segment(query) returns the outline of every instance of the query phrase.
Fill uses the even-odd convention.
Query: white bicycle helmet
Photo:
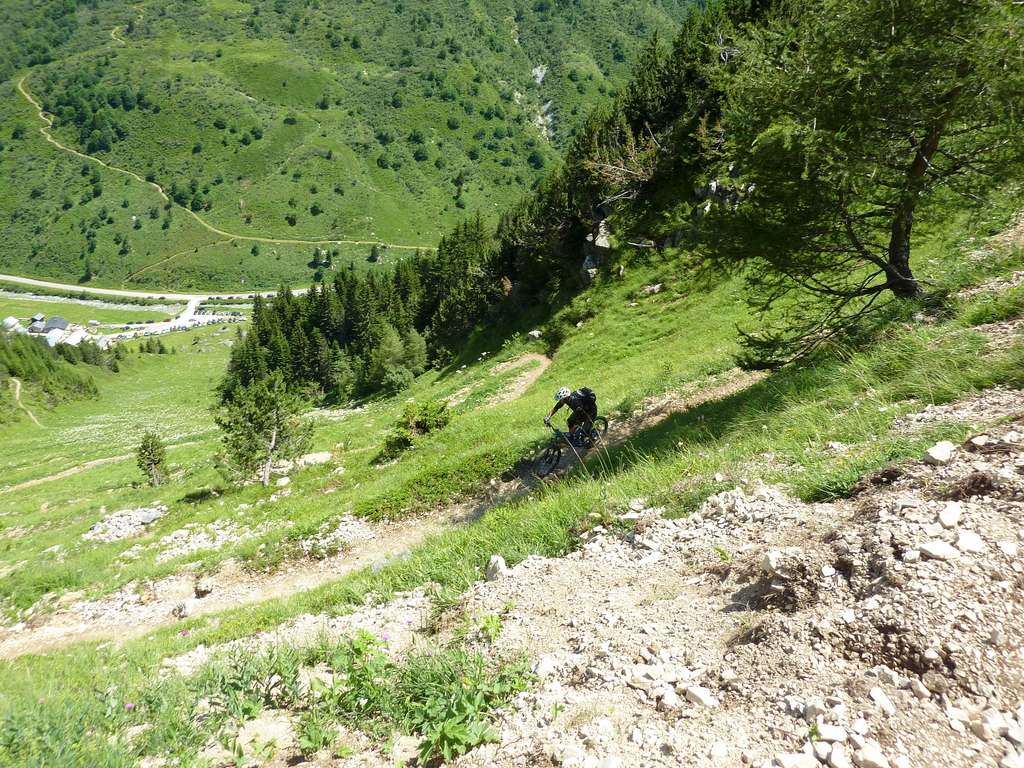
[[[561,387],[555,395],[555,400],[560,401],[571,395],[571,391],[568,387]]]

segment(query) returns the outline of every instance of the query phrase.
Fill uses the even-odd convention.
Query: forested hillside
[[[615,97],[645,41],[653,34],[672,35],[687,0],[548,2],[316,2],[191,0],[135,5],[122,0],[13,2],[0,11],[0,166],[0,213],[11,233],[0,254],[0,268],[28,274],[93,281],[232,287],[311,278],[318,251],[362,264],[375,242],[399,258],[419,247],[432,249],[443,230],[475,211],[490,217],[515,202],[548,173],[594,106]],[[74,154],[88,154],[108,167]]]
[[[476,221],[458,227],[442,240],[438,259],[415,258],[408,274],[418,276],[411,314],[409,280],[369,282],[363,300],[348,308],[348,324],[318,322],[313,312],[289,333],[302,337],[316,327],[335,357],[354,354],[360,391],[395,390],[405,353],[394,330],[425,336],[431,361],[443,363],[475,326],[524,331],[523,319],[551,316],[590,281],[615,280],[632,260],[645,259],[651,251],[683,252],[690,267],[715,282],[732,273],[744,276],[754,321],[740,329],[746,351],[739,358],[749,367],[774,367],[805,355],[836,339],[852,339],[916,311],[938,312],[945,300],[914,276],[920,268],[915,246],[918,234],[964,208],[983,209],[988,195],[1002,193],[1021,179],[1024,72],[1021,13],[999,0],[969,6],[955,2],[852,5],[844,0],[802,0],[774,3],[722,0],[684,12],[680,31],[670,43],[653,36],[623,91],[606,110],[597,107],[569,145],[564,161],[521,203],[505,211],[493,229]],[[299,359],[277,364],[297,380],[326,384],[303,362],[308,342],[298,338]],[[421,281],[443,286],[444,295],[421,304]],[[552,324],[545,337],[550,350],[571,330]],[[262,359],[289,359],[267,347],[270,337],[261,331]],[[345,283],[327,293],[344,315]]]

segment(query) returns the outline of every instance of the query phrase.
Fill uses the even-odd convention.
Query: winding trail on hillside
[[[38,427],[44,427],[37,419],[31,410],[27,408],[21,400],[21,395],[22,383],[19,378],[12,377],[9,379],[14,390],[14,399],[18,408],[26,413],[31,421]]]
[[[432,251],[437,249],[433,246],[390,243],[380,240],[334,239],[306,239],[274,238],[261,236],[240,234],[221,229],[207,222],[197,213],[189,208],[178,205],[171,200],[161,185],[146,179],[133,171],[110,164],[96,157],[77,150],[62,143],[52,135],[53,119],[29,91],[25,84],[28,74],[22,76],[16,85],[17,89],[30,105],[37,111],[37,115],[44,125],[39,127],[39,131],[50,144],[63,151],[87,161],[95,163],[109,170],[129,177],[154,189],[165,203],[170,203],[193,218],[203,228],[228,240],[284,245],[381,245],[390,249],[416,251]]]

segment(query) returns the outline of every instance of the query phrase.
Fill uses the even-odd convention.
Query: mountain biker
[[[566,387],[561,387],[555,394],[555,404],[549,413],[544,418],[544,423],[549,426],[551,419],[557,411],[564,406],[569,408],[571,412],[567,422],[569,432],[573,433],[577,427],[585,426],[589,430],[598,413],[597,408],[596,394],[589,387],[583,387],[577,390],[571,390]]]

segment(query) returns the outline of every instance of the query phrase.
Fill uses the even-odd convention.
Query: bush
[[[446,403],[442,401],[426,401],[421,403],[411,402],[406,404],[400,421],[407,428],[415,434],[425,434],[442,429],[450,422],[451,412]]]
[[[395,426],[386,436],[378,460],[392,460],[414,446],[416,437],[443,429],[451,420],[451,412],[446,403],[442,401],[426,401],[421,403],[411,402],[405,405],[403,412]]]
[[[378,458],[379,461],[386,461],[394,459],[413,446],[413,435],[411,431],[403,427],[397,427],[387,434]]]

